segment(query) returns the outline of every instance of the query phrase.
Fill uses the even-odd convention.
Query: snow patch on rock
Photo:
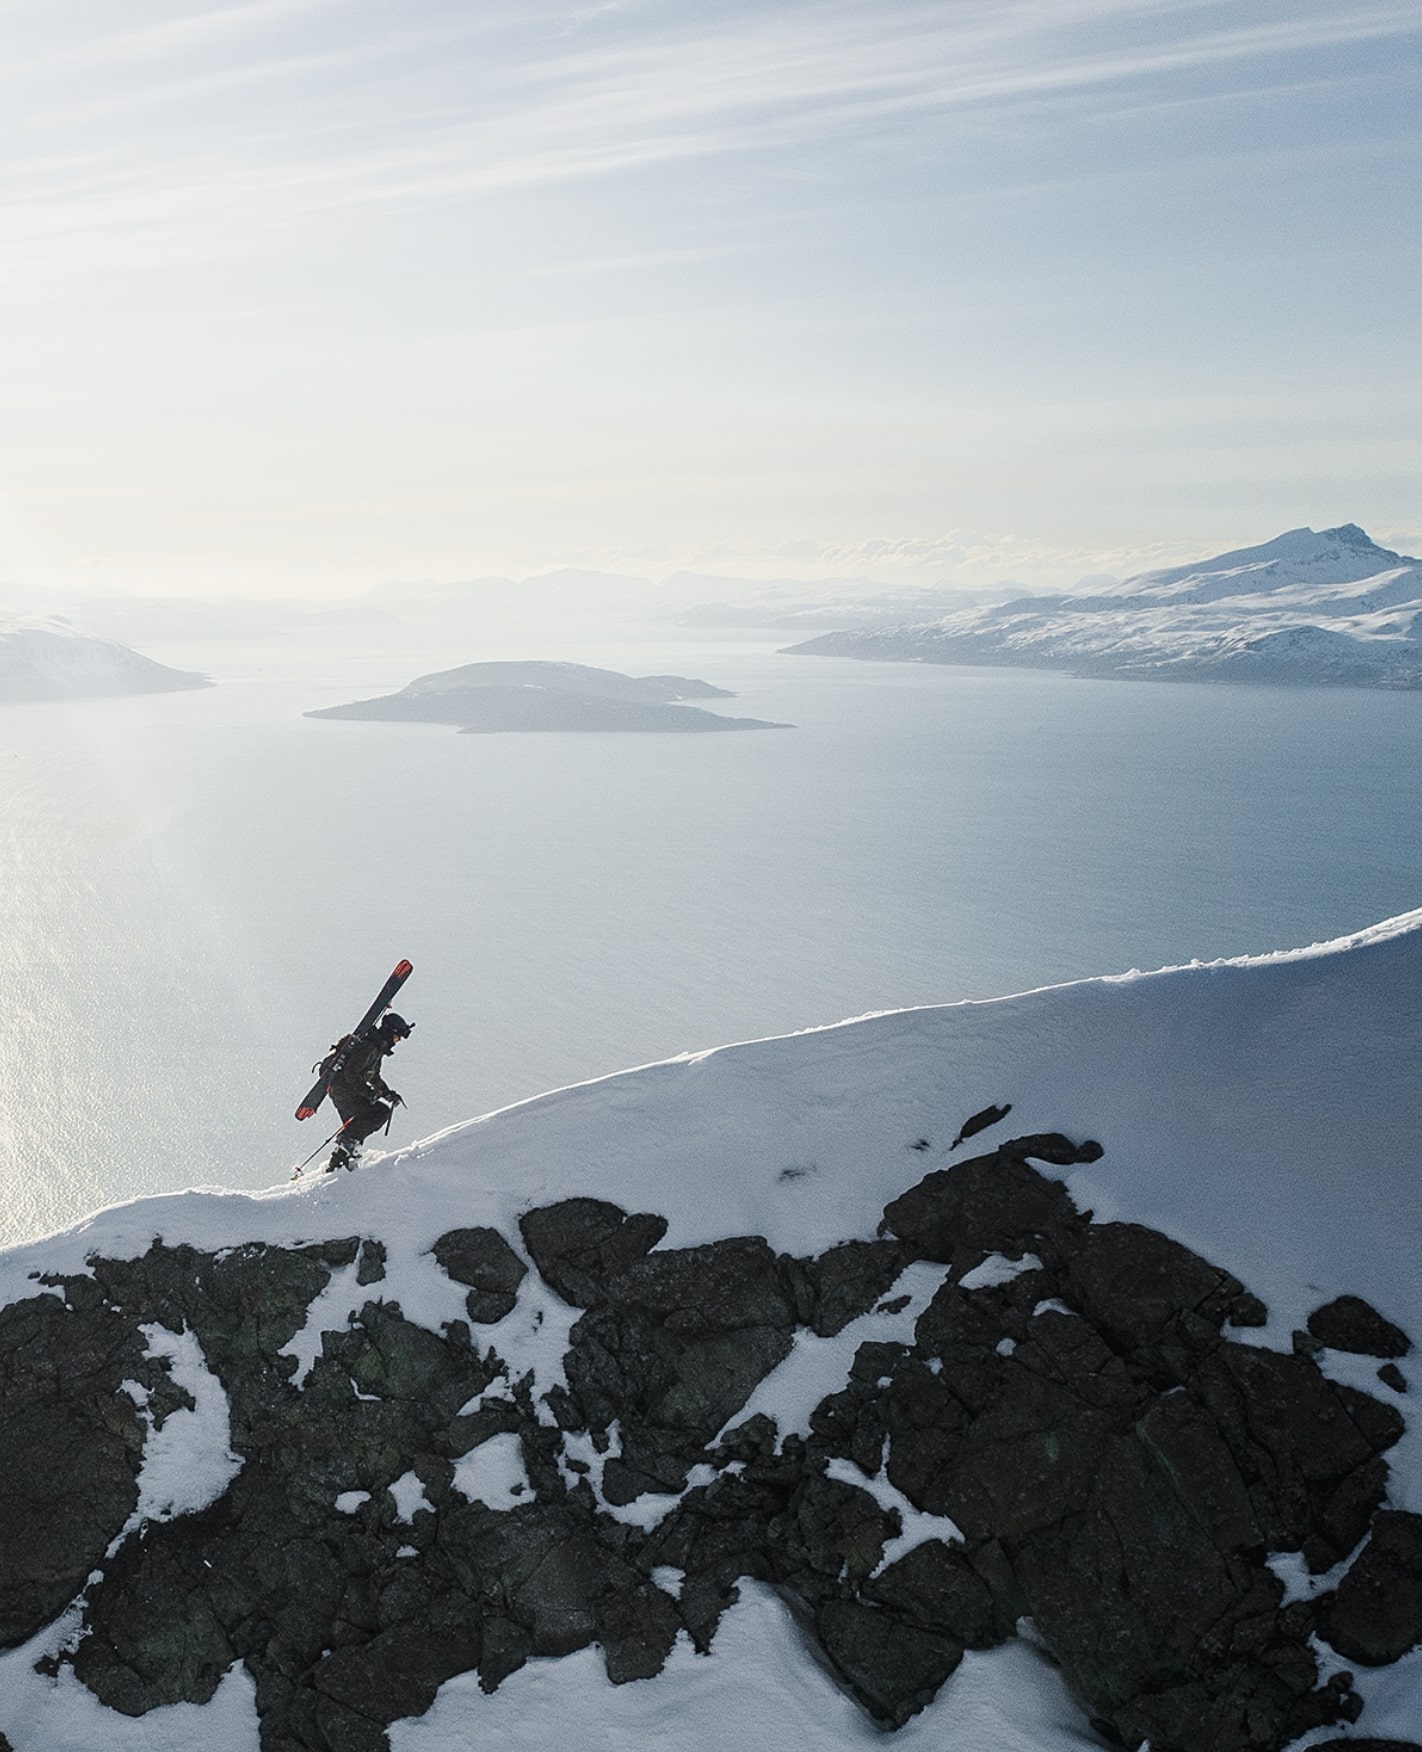
[[[820,1402],[843,1387],[858,1347],[867,1340],[913,1345],[915,1324],[947,1277],[950,1267],[919,1261],[906,1268],[882,1299],[891,1302],[907,1296],[907,1303],[890,1314],[876,1309],[853,1320],[832,1337],[820,1337],[804,1327],[795,1330],[791,1352],[759,1382],[743,1406],[723,1427],[721,1435],[759,1414],[767,1415],[777,1426],[781,1440],[790,1434],[809,1435],[810,1418]]]
[[[167,1358],[173,1382],[193,1397],[193,1408],[172,1410],[157,1429],[148,1407],[148,1395],[140,1389],[134,1395],[149,1426],[138,1484],[139,1502],[118,1540],[146,1521],[160,1521],[199,1511],[218,1499],[242,1467],[243,1460],[231,1451],[230,1408],[225,1390],[207,1366],[197,1335],[188,1330],[176,1333],[153,1323],[140,1328],[147,1340],[147,1356]],[[132,1392],[137,1383],[125,1383]]]
[[[456,1461],[454,1466],[453,1485],[466,1499],[500,1511],[513,1508],[526,1498],[530,1488],[519,1437],[511,1432],[491,1437]]]

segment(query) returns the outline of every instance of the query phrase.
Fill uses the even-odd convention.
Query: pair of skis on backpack
[[[329,1094],[332,1081],[339,1071],[352,1047],[364,1041],[376,1029],[413,969],[411,961],[402,959],[395,967],[373,1002],[356,1026],[319,1064],[317,1079],[298,1105],[295,1117],[300,1121],[313,1117]],[[293,1170],[291,1178],[295,1180],[328,1145],[336,1146],[327,1168],[354,1166],[358,1144],[341,1144],[340,1140],[350,1122],[346,1121]]]

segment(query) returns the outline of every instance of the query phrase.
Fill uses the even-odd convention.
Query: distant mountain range
[[[174,597],[79,593],[6,584],[10,606],[34,616],[64,616],[104,637],[132,644],[214,642],[261,643],[280,635],[323,645],[426,635],[434,628],[448,629],[451,637],[478,637],[491,628],[537,638],[555,627],[561,636],[605,643],[607,631],[685,629],[721,636],[798,636],[851,626],[923,620],[1022,593],[1011,582],[977,590],[946,581],[928,585],[894,585],[866,577],[804,578],[741,578],[681,572],[659,579],[567,568],[530,577],[485,576],[443,583],[392,583],[340,600],[219,596]]]
[[[419,677],[396,694],[310,711],[308,717],[451,724],[468,733],[523,731],[711,732],[788,727],[755,719],[726,717],[680,703],[688,699],[730,698],[728,691],[691,678],[663,675],[635,678],[613,671],[567,662],[537,661],[507,662],[478,662]]]
[[[870,577],[794,578],[746,578],[681,571],[659,579],[567,568],[517,580],[499,576],[428,586],[383,586],[366,597],[363,611],[401,622],[502,615],[555,617],[565,625],[590,614],[627,623],[660,624],[711,633],[798,633],[865,625],[891,625],[912,619],[924,619],[1018,595],[1022,587],[1010,584],[975,590],[946,580],[933,585],[887,585]]]
[[[80,633],[60,619],[26,619],[0,615],[0,703],[97,697],[186,690],[212,685],[207,676],[162,665],[120,644]]]
[[[1327,530],[1295,529],[1257,547],[1228,552],[1193,564],[1144,572],[1121,583],[1105,579],[1070,594],[1028,597],[889,627],[848,627],[787,648],[793,653],[949,664],[1042,667],[1092,676],[1422,688],[1422,561],[1379,546],[1358,526],[1349,524]]]

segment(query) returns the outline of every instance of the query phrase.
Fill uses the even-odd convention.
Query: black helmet
[[[410,1035],[413,1025],[394,1012],[390,1012],[384,1018],[380,1026],[381,1033],[391,1040],[402,1039]]]

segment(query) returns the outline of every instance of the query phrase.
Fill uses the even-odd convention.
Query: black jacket
[[[391,1093],[381,1074],[381,1065],[387,1049],[379,1036],[373,1034],[346,1048],[338,1069],[332,1078],[330,1089],[332,1099],[339,1111],[375,1100],[388,1099]]]

